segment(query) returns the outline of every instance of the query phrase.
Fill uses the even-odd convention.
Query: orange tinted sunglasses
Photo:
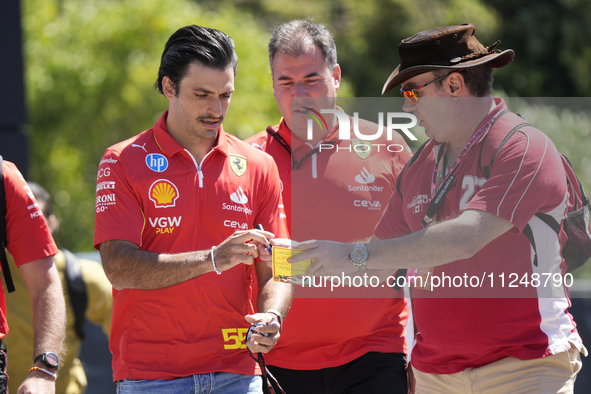
[[[414,88],[405,89],[403,88],[400,89],[400,93],[411,103],[415,103],[419,101],[419,97],[416,92],[416,91],[422,89],[427,86],[431,84],[445,79],[450,75],[455,72],[460,72],[464,70],[462,69],[456,71],[455,70],[446,75],[436,79],[421,86]]]

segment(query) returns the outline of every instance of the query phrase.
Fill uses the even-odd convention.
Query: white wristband
[[[280,328],[279,332],[281,332],[282,327],[282,323],[283,319],[282,314],[277,310],[273,309],[270,309],[265,311],[265,313],[267,313],[275,315],[279,324],[280,324]]]
[[[34,366],[30,368],[29,371],[30,372],[37,370],[46,374],[54,378],[55,379],[57,379],[57,374],[50,371],[46,369],[41,367]]]
[[[219,270],[218,269],[216,266],[214,258],[214,250],[215,246],[212,246],[211,251],[210,249],[210,254],[212,262],[213,267],[215,272],[219,275],[221,275],[222,272]]]

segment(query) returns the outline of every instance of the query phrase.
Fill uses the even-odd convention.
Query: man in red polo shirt
[[[64,337],[66,314],[61,283],[58,272],[54,264],[53,257],[58,251],[38,204],[34,196],[22,175],[13,163],[5,161],[0,158],[2,175],[0,193],[1,204],[5,204],[5,214],[2,218],[0,226],[5,226],[5,239],[0,242],[9,251],[26,282],[31,298],[35,323],[34,332],[34,352],[31,366],[24,381],[20,382],[19,393],[55,393],[55,382],[58,368],[61,343]],[[19,347],[7,350],[4,345],[4,338],[8,332],[4,294],[0,287],[0,389],[3,393],[7,392],[6,361],[8,352],[19,352]],[[9,279],[8,272],[3,272],[8,284],[14,285]]]
[[[513,50],[495,50],[496,43],[486,47],[476,39],[474,24],[463,24],[424,31],[403,40],[399,46],[400,63],[384,85],[383,94],[400,85],[406,100],[403,109],[414,114],[430,139],[416,155],[399,177],[399,184],[374,233],[380,240],[367,244],[366,265],[368,269],[418,268],[420,275],[414,275],[413,309],[417,330],[411,363],[416,380],[415,393],[573,393],[575,379],[581,368],[580,354],[587,354],[570,313],[566,267],[561,253],[566,241],[564,230],[557,232],[539,217],[538,212],[558,223],[565,219],[570,198],[562,158],[548,137],[509,111],[503,100],[492,96],[493,69],[507,66],[514,58]],[[314,259],[307,275],[330,275],[357,271],[353,265],[344,261],[355,245],[319,241],[302,244],[307,249],[294,259]],[[553,282],[540,280],[547,277],[561,278]],[[428,277],[432,287],[421,280]],[[496,150],[504,139],[503,149]]]
[[[396,133],[393,140],[380,139],[372,142],[340,139],[336,119],[323,115],[329,121],[309,139],[307,135],[306,122],[316,110],[335,108],[336,94],[341,78],[340,68],[336,61],[336,46],[328,29],[309,21],[295,20],[275,28],[269,44],[269,52],[275,97],[283,118],[279,124],[254,136],[246,141],[270,154],[278,165],[283,187],[283,193],[292,240],[327,239],[344,242],[369,239],[373,234],[373,229],[389,199],[398,174],[410,156],[408,148],[402,137]],[[391,289],[381,294],[386,298],[367,298],[367,289],[346,288],[331,294],[319,289],[297,287],[288,321],[283,330],[281,343],[266,358],[270,370],[288,393],[406,393],[405,327],[408,311],[404,297]],[[363,135],[374,134],[379,125],[359,119],[359,128]]]
[[[279,337],[281,319],[287,312],[291,298],[291,285],[273,282],[270,267],[255,261],[271,237],[287,237],[286,221],[279,207],[282,203],[277,168],[270,157],[225,132],[221,125],[230,104],[237,61],[232,39],[220,31],[193,25],[181,28],[170,37],[163,52],[157,86],[169,101],[169,108],[151,129],[107,149],[100,163],[97,181],[95,245],[100,251],[106,274],[115,288],[110,348],[113,354],[113,370],[120,394],[146,391],[189,392],[206,387],[217,393],[261,393],[260,368],[247,352],[269,352]],[[266,323],[257,330],[269,336],[254,334],[246,345],[245,336],[249,323],[255,322]],[[261,224],[267,231],[251,230]],[[251,305],[256,296],[259,305]]]

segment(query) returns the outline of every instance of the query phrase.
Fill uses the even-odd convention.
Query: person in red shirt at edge
[[[315,129],[312,141],[308,140],[306,126],[312,110],[335,109],[337,92],[341,79],[341,71],[336,58],[336,47],[331,33],[323,26],[308,20],[295,20],[275,27],[268,46],[275,98],[282,116],[280,123],[246,140],[271,155],[278,165],[283,187],[283,194],[292,240],[329,239],[345,242],[369,239],[395,186],[395,178],[410,157],[410,150],[402,137],[396,132],[392,141],[381,138],[375,141],[341,140],[338,135],[338,122],[324,113],[329,128]],[[289,394],[340,393],[407,393],[405,327],[408,316],[408,309],[403,295],[389,288],[377,298],[368,298],[367,289],[343,288],[329,294],[323,289],[296,286],[289,319],[282,332],[282,342],[265,358],[269,369]],[[378,124],[359,119],[359,129],[363,135],[375,134]],[[387,145],[397,148],[384,149]]]
[[[34,329],[34,352],[31,366],[28,374],[17,390],[17,394],[55,394],[55,382],[60,362],[58,357],[64,336],[66,319],[65,303],[58,271],[54,264],[53,256],[59,252],[37,202],[22,174],[12,162],[1,160],[6,208],[5,217],[6,243],[2,242],[14,259],[15,264],[20,270],[29,290],[33,307]],[[3,291],[0,287],[0,392],[8,393],[6,369],[7,357],[11,352],[17,353],[21,350],[17,347],[6,350],[4,338],[9,330],[6,318],[6,305]]]
[[[418,330],[411,358],[417,393],[573,393],[575,379],[581,368],[580,353],[587,354],[568,308],[570,304],[565,282],[544,283],[544,275],[562,276],[567,269],[560,252],[567,239],[563,230],[559,234],[535,215],[538,211],[551,216],[559,223],[564,219],[569,201],[565,172],[560,154],[547,136],[507,110],[504,100],[492,96],[492,68],[506,67],[513,59],[515,52],[494,50],[496,44],[485,47],[478,41],[472,23],[423,31],[402,41],[399,46],[400,63],[384,85],[383,95],[401,83],[401,93],[407,98],[403,109],[414,114],[430,139],[400,176],[400,186],[394,193],[374,233],[380,240],[368,244],[367,269],[418,269],[413,290],[413,316]],[[308,249],[292,260],[314,259],[306,275],[327,275],[354,271],[354,266],[342,262],[355,245],[313,240],[300,246]],[[498,152],[492,167],[488,167],[495,150],[512,129],[517,130]],[[532,243],[525,234],[527,225],[537,247],[537,253],[532,252]],[[525,278],[527,283],[510,284],[502,279]],[[432,286],[422,281],[428,275]]]
[[[157,88],[169,101],[168,109],[152,128],[107,149],[98,168],[95,228],[95,247],[99,249],[106,274],[115,289],[110,346],[113,356],[113,372],[119,393],[159,392],[190,393],[262,393],[259,365],[248,353],[268,352],[278,341],[281,321],[288,311],[292,290],[289,284],[274,282],[268,264],[255,261],[265,250],[269,238],[287,236],[287,226],[281,206],[280,179],[272,158],[224,131],[222,125],[233,92],[237,61],[232,38],[217,30],[193,25],[177,29],[165,45],[158,74]],[[256,330],[269,336],[256,334],[245,344],[245,335],[251,323],[266,323]],[[267,231],[253,230],[259,223]],[[251,301],[257,294],[258,306]]]

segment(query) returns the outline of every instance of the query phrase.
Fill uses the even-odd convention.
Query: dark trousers
[[[0,341],[0,394],[5,394],[8,392],[7,385],[7,379],[8,379],[6,371],[6,364],[7,360],[6,353],[6,345],[3,338]]]
[[[382,393],[407,394],[406,355],[399,353],[384,353],[370,352],[346,364],[336,367],[317,370],[294,370],[270,366],[268,368],[278,381],[287,394],[365,394]]]

